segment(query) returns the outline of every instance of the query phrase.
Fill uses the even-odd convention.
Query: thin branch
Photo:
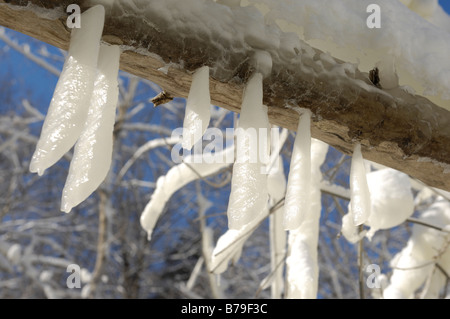
[[[364,280],[363,260],[364,247],[363,243],[365,242],[362,238],[359,242],[358,247],[358,258],[359,278],[359,289],[360,299],[365,299]],[[359,227],[359,232],[360,234],[363,230],[363,226],[361,224]]]
[[[100,197],[99,208],[98,234],[97,249],[97,253],[95,265],[90,285],[89,297],[94,297],[97,284],[100,277],[104,262],[106,253],[106,212],[107,198],[106,191],[100,189],[98,192]]]
[[[150,100],[154,105],[154,107],[156,107],[160,105],[165,104],[173,100],[173,97],[168,94],[167,92],[163,91],[158,94],[158,95],[151,99]]]
[[[258,288],[258,289],[255,294],[255,299],[258,298],[259,295],[265,288],[263,284],[266,284],[266,281],[270,281],[272,280],[271,278],[275,275],[277,271],[284,263],[287,257],[288,256],[284,256],[282,260],[280,260],[280,261],[267,277],[265,278],[264,282],[261,282],[261,283]]]
[[[450,233],[450,230],[434,225],[428,223],[415,218],[414,218],[411,217],[406,220],[408,222],[417,224],[431,228],[442,232]]]

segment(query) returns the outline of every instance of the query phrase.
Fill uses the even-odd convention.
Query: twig
[[[406,221],[417,224],[428,227],[434,229],[435,229],[442,232],[450,233],[450,230],[434,225],[428,223],[415,218],[408,218]]]
[[[162,91],[156,96],[150,100],[154,105],[154,107],[156,107],[160,105],[165,104],[173,100],[173,96],[172,98],[166,91]]]
[[[275,275],[277,271],[284,263],[287,257],[288,256],[284,256],[282,260],[276,265],[275,269],[271,271],[271,273],[265,278],[268,281]],[[263,282],[259,285],[258,289],[255,294],[255,299],[258,298],[259,295],[264,288],[263,286]]]
[[[99,219],[98,232],[97,253],[94,270],[92,276],[90,283],[91,288],[89,293],[90,297],[94,296],[98,280],[100,277],[101,272],[105,258],[106,250],[106,212],[107,198],[106,191],[100,189],[98,192],[100,197],[99,208]]]

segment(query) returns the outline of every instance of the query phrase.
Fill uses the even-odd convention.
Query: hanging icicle
[[[209,66],[205,66],[198,69],[194,74],[187,101],[183,127],[183,140],[182,144],[183,148],[190,150],[202,137],[209,125],[211,115],[210,111],[211,103],[209,87]]]
[[[308,213],[310,206],[311,163],[311,131],[310,133],[311,113],[308,109],[301,116],[299,122],[292,155],[291,159],[287,190],[285,199],[284,210],[284,226],[286,230],[293,230],[298,228]]]
[[[318,264],[318,257],[319,223],[321,211],[321,197],[320,182],[322,178],[322,174],[320,168],[324,162],[328,151],[328,145],[320,141],[313,139],[311,145],[311,183],[308,203],[310,207],[307,211],[300,226],[296,229],[289,231],[288,244],[288,255],[286,259],[286,274],[288,286],[286,298],[293,298],[312,299],[317,297],[319,269]]]
[[[352,217],[353,225],[358,226],[364,224],[369,218],[371,210],[371,205],[370,194],[367,182],[365,166],[361,151],[361,144],[357,143],[354,149],[351,166],[350,179],[351,198],[350,205],[350,212]]]
[[[264,75],[269,76],[272,65],[272,61],[269,53],[262,51],[257,51],[253,58],[254,67],[257,71],[248,81],[244,93],[237,133],[236,160],[233,166],[233,173],[227,214],[228,218],[228,225],[230,229],[240,229],[257,218],[265,208],[268,200],[267,181],[267,174],[265,174],[265,165],[264,160],[269,158],[269,152],[268,143],[260,143],[262,138],[268,138],[268,134],[270,126],[267,113],[267,107],[263,105],[263,79]]]
[[[79,137],[85,125],[90,101],[96,75],[96,70],[100,41],[104,24],[105,11],[103,6],[97,5],[84,12],[81,16],[83,22],[81,28],[74,28],[71,34],[69,52],[53,95],[37,146],[30,164],[30,171],[42,175],[46,169],[58,161],[75,143]]]
[[[90,103],[86,124],[75,147],[73,158],[70,165],[68,177],[63,190],[61,210],[68,212],[74,207],[86,199],[104,180],[109,170],[112,158],[113,142],[113,133],[116,110],[119,95],[118,82],[118,76],[120,53],[120,48],[117,46],[102,45],[99,54],[98,73]]]
[[[269,226],[270,236],[271,264],[271,274],[269,275],[272,279],[267,281],[271,283],[271,294],[273,299],[281,299],[284,287],[284,280],[283,276],[284,268],[283,266],[286,252],[286,233],[283,226],[283,209],[279,208],[270,215],[270,228]],[[272,170],[268,177],[268,185],[271,207],[282,200],[285,194],[286,188],[286,180],[283,168],[283,161],[280,155],[279,157],[278,162],[278,169]]]

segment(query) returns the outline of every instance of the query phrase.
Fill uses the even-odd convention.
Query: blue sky
[[[450,13],[450,0],[439,0],[440,5],[449,13]]]

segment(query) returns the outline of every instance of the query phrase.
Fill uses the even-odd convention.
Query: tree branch
[[[357,70],[354,76],[342,75],[338,84],[327,75],[327,71],[313,79],[302,68],[275,51],[271,53],[273,60],[272,74],[264,82],[264,104],[269,105],[269,118],[271,123],[296,131],[299,116],[294,107],[308,108],[313,112],[312,136],[325,142],[346,154],[352,154],[353,143],[360,142],[366,159],[397,169],[417,178],[428,185],[450,191],[450,178],[445,172],[450,166],[450,112],[439,107],[423,97],[405,92],[400,89],[388,92],[370,88],[375,88],[369,80],[369,75]],[[210,88],[212,103],[239,113],[244,85],[252,70],[248,61],[255,49],[248,47],[240,47],[233,50],[218,50],[217,42],[229,48],[233,47],[231,40],[218,36],[213,43],[208,37],[201,37],[187,30],[182,37],[176,32],[169,32],[169,22],[155,10],[144,19],[139,16],[127,16],[126,20],[117,18],[117,14],[107,11],[103,41],[122,46],[121,69],[158,84],[170,97],[187,97],[190,88],[192,71],[205,64],[211,67]],[[0,0],[0,24],[61,48],[67,50],[71,31],[65,27],[65,6],[69,2],[63,0],[45,1],[34,0],[30,1],[9,0],[10,4],[5,4],[5,0]],[[321,60],[320,51],[316,49],[316,56],[309,62],[311,70],[320,65],[325,65]],[[51,20],[44,18],[46,10],[52,10],[52,17],[59,15],[59,19]],[[74,0],[70,2],[80,4],[83,10],[87,8],[87,1]],[[153,24],[147,24],[150,17]],[[34,4],[24,7],[29,2]]]

